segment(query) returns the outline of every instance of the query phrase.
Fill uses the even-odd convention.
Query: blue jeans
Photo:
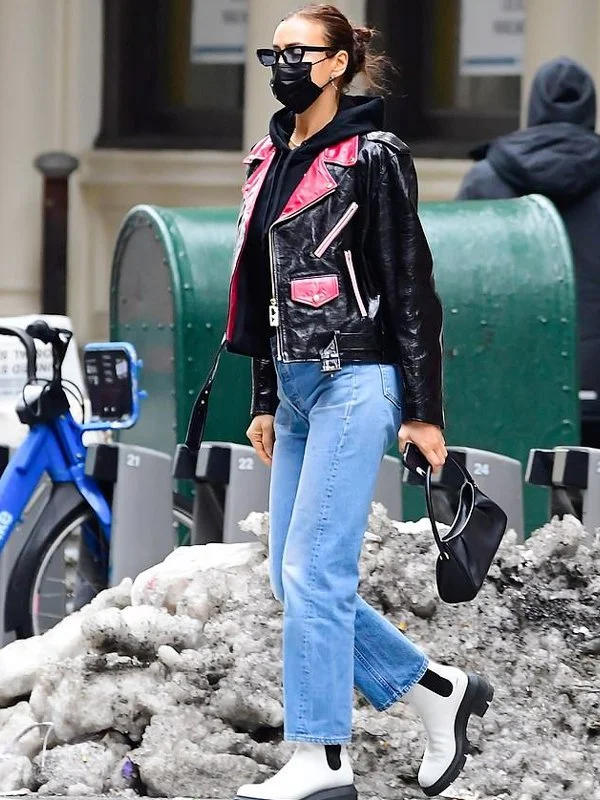
[[[363,362],[344,365],[341,370],[328,374],[320,371],[320,362],[283,363],[274,358],[280,402],[275,415],[275,439],[270,484],[269,572],[273,594],[284,606],[283,637],[284,736],[285,740],[347,745],[351,739],[354,684],[376,709],[384,710],[398,700],[427,670],[428,658],[387,620],[357,595],[360,553],[381,460],[394,441],[401,423],[402,385],[398,366]]]

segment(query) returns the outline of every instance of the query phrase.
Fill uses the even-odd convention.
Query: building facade
[[[268,88],[268,73],[254,58],[256,47],[269,45],[274,25],[300,0],[203,0],[211,10],[223,11],[212,30],[191,0],[0,0],[0,96],[3,112],[0,128],[0,228],[4,254],[0,268],[0,316],[39,311],[41,242],[41,178],[32,165],[39,153],[62,149],[77,156],[81,164],[70,180],[68,309],[80,342],[107,336],[110,269],[115,236],[125,213],[135,204],[211,206],[238,205],[243,151],[264,134],[269,117],[277,106]],[[416,157],[421,200],[452,199],[469,162],[467,153],[476,144],[518,126],[532,75],[541,62],[556,55],[570,55],[585,65],[600,80],[600,0],[475,0],[470,28],[465,26],[467,0],[338,0],[338,6],[355,21],[373,25],[382,32],[382,45],[399,68],[388,104],[388,127],[409,143]],[[484,4],[489,14],[479,19]]]

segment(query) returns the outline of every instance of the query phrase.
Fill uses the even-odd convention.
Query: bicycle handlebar
[[[56,384],[61,382],[61,369],[66,353],[68,346],[73,334],[70,330],[59,328],[54,328],[50,326],[43,320],[37,320],[27,326],[26,332],[32,337],[52,346],[53,375],[52,382]]]
[[[18,338],[24,346],[26,352],[27,366],[27,375],[28,381],[34,381],[37,376],[37,354],[34,339],[27,331],[17,327],[12,327],[0,327],[0,335],[12,336]]]
[[[27,326],[26,331],[30,336],[41,341],[46,344],[50,344],[55,340],[56,332],[60,330],[51,328],[44,320],[37,320]]]
[[[34,339],[38,339],[45,344],[51,344],[52,348],[53,372],[53,383],[59,382],[61,378],[61,369],[72,334],[70,330],[50,327],[44,320],[37,320],[27,326],[26,330],[13,326],[0,327],[0,335],[14,336],[20,340],[26,350],[27,368],[27,382],[34,382],[37,377],[37,353]]]

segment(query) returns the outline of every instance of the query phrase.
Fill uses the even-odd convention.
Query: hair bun
[[[363,72],[366,66],[368,46],[375,32],[371,29],[366,27],[354,27],[353,32],[354,50],[353,57],[356,72]]]
[[[366,27],[353,27],[353,34],[355,43],[366,47],[373,37],[375,32],[374,30]]]

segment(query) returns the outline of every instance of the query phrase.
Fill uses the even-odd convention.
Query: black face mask
[[[294,113],[300,114],[307,110],[318,98],[322,93],[325,87],[321,87],[314,83],[311,78],[312,62],[301,62],[297,64],[289,65],[281,63],[273,67],[273,77],[270,82],[271,89],[276,99]],[[326,86],[332,81],[328,81]]]

